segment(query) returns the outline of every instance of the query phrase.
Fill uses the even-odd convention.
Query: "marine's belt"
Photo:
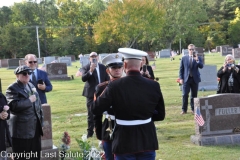
[[[116,119],[116,123],[120,125],[124,125],[128,126],[137,125],[145,124],[151,122],[151,118],[144,120],[124,120]]]

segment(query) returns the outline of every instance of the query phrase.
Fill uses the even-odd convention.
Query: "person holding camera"
[[[95,52],[91,52],[90,55],[90,59],[89,57],[90,62],[81,69],[82,75],[82,81],[85,82],[85,83],[82,95],[86,97],[86,104],[88,113],[88,117],[87,119],[88,123],[87,134],[87,138],[92,137],[94,132],[94,126],[93,115],[91,111],[91,106],[93,102],[94,95],[95,89],[98,84],[109,80],[109,77],[106,71],[106,67],[102,64],[98,63],[98,54]]]
[[[37,69],[38,65],[37,57],[33,54],[27,54],[25,57],[25,62],[26,66],[27,66],[32,69],[33,73],[30,76],[30,81],[36,88],[40,98],[41,102],[41,104],[43,104],[47,103],[46,92],[50,92],[52,89],[52,85],[50,81],[46,72],[39,69]]]
[[[140,72],[142,76],[147,78],[152,79],[154,80],[155,78],[153,71],[151,66],[149,66],[149,62],[147,56],[143,56],[142,59],[142,67],[140,68]]]
[[[192,113],[193,115],[194,113],[194,104],[193,100],[196,96],[197,98],[198,89],[198,85],[201,80],[199,70],[198,71],[199,67],[201,70],[203,67],[203,63],[201,57],[197,57],[199,56],[195,53],[195,46],[194,44],[190,44],[189,43],[188,48],[189,55],[183,56],[180,63],[179,76],[180,81],[179,81],[182,86],[182,96],[183,94],[182,103],[182,110],[181,114],[185,114],[187,113],[188,105],[188,98],[190,90],[191,90],[191,95],[190,102]]]
[[[239,66],[235,65],[235,60],[233,56],[229,54],[225,57],[225,59],[223,65],[218,71],[217,73],[217,77],[221,79],[219,81],[217,93],[240,93],[240,77]]]

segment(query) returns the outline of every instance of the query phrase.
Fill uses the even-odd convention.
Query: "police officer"
[[[98,139],[103,141],[102,142],[103,147],[105,154],[105,156],[106,160],[114,160],[114,157],[112,151],[112,142],[111,137],[114,125],[115,117],[112,108],[108,108],[108,110],[104,112],[104,120],[102,123],[102,115],[95,115],[94,117],[95,131]],[[110,54],[103,59],[102,62],[107,67],[106,71],[108,74],[110,78],[110,80],[99,84],[96,89],[95,96],[95,100],[96,98],[96,97],[100,96],[103,91],[111,81],[113,81],[121,77],[122,75],[123,69],[123,65],[122,58],[121,54]]]
[[[102,93],[94,102],[92,108],[93,114],[97,115],[101,114],[112,106],[115,116],[116,125],[113,134],[112,150],[115,155],[115,160],[126,160],[130,159],[145,160],[155,160],[156,153],[155,152],[158,148],[158,143],[154,121],[160,121],[165,119],[165,106],[159,83],[155,81],[151,81],[141,76],[140,69],[142,56],[146,56],[147,53],[139,50],[128,48],[120,48],[118,51],[124,56],[123,68],[126,73],[126,77],[121,78],[111,82]]]

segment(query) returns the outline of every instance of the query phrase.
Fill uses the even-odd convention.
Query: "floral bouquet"
[[[87,141],[87,136],[86,134],[82,134],[84,135],[80,138],[83,140],[76,139],[77,142],[80,148],[81,155],[83,155],[77,160],[101,160],[104,155],[103,151],[97,149],[97,147],[91,146],[89,141]]]
[[[61,154],[65,156],[61,157],[61,160],[64,160],[67,150],[71,148],[70,147],[71,140],[69,135],[68,132],[64,132],[62,139],[62,143],[63,142],[61,146],[62,151],[60,151],[64,154]]]

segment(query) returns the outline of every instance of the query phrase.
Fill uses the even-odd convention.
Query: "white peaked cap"
[[[120,48],[118,49],[119,53],[121,53],[123,55],[124,59],[137,59],[142,60],[143,55],[144,56],[145,56],[149,55],[145,52],[140,50],[129,48]]]
[[[110,54],[103,58],[102,62],[105,66],[109,67],[116,66],[121,66],[123,65],[122,58],[122,54],[116,53],[112,53],[114,54]]]

